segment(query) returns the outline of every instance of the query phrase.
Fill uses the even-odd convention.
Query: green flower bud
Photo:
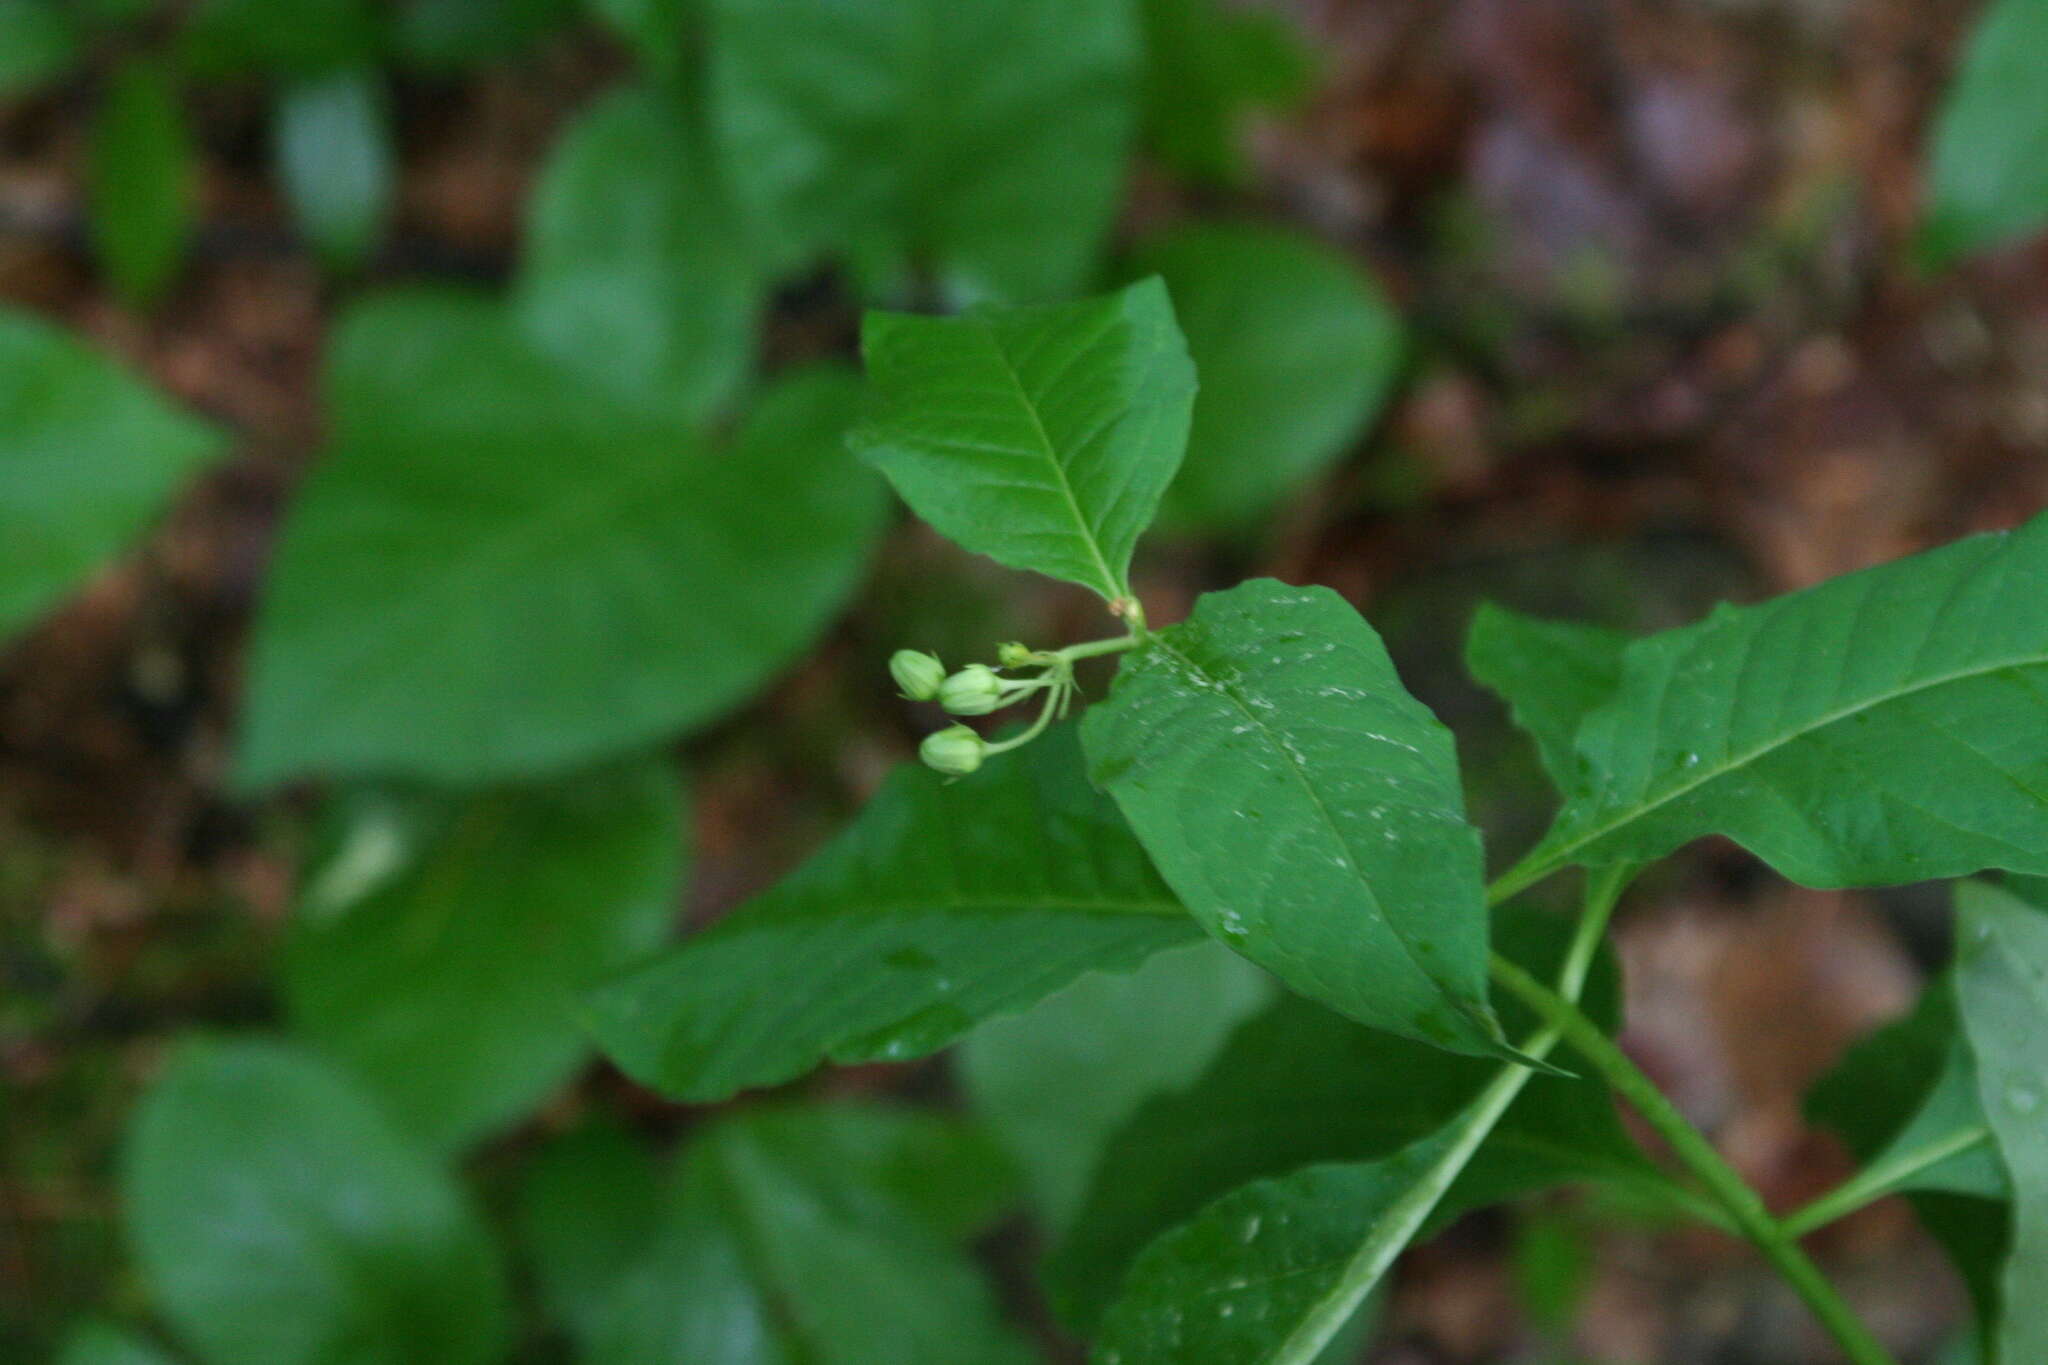
[[[1007,668],[1019,668],[1031,663],[1033,652],[1028,647],[1020,642],[1005,642],[998,647],[997,655],[999,664]]]
[[[975,771],[981,766],[987,747],[985,741],[972,729],[963,725],[955,725],[930,735],[920,744],[919,754],[922,761],[933,769],[952,777],[964,776]]]
[[[890,673],[906,699],[917,701],[930,701],[936,698],[946,677],[944,666],[936,657],[919,651],[904,649],[894,652],[889,661]]]
[[[945,678],[938,691],[938,698],[944,710],[957,715],[982,715],[996,710],[1001,703],[1005,685],[1003,679],[985,664],[971,664]]]

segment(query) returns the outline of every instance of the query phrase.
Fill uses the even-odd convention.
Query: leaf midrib
[[[1049,433],[1046,429],[1038,409],[1013,362],[1001,335],[984,321],[981,326],[988,337],[1003,374],[1010,382],[1028,417],[1043,454],[1053,470],[1056,482],[1102,579],[1102,586],[1097,589],[1106,598],[1113,600],[1126,592],[1120,580],[1111,570],[1094,531],[1087,521]]]
[[[1771,739],[1666,791],[1655,799],[1629,809],[1625,814],[1552,849],[1535,870],[1550,870],[1568,865],[1574,854],[1697,789],[1756,762],[1774,752],[1851,717],[1932,689],[2006,671],[2048,664],[2048,654],[2037,653],[1973,668],[1956,670],[1837,709]],[[1618,706],[1619,696],[1605,705]]]
[[[1385,906],[1367,880],[1358,859],[1328,807],[1290,747],[1282,743],[1257,710],[1246,703],[1233,683],[1201,669],[1190,656],[1176,647],[1165,632],[1153,636],[1155,645],[1182,662],[1187,668],[1214,680],[1218,691],[1229,699],[1266,739],[1269,747],[1278,751],[1310,799],[1325,828],[1342,851],[1353,878],[1368,898],[1415,971],[1463,1014],[1470,1015],[1470,1007],[1424,966],[1405,930]]]

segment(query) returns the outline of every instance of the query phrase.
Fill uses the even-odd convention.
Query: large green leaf
[[[163,64],[137,57],[124,64],[110,80],[94,120],[89,168],[90,226],[99,261],[122,299],[134,307],[150,307],[162,297],[180,267],[191,227],[194,153],[176,86]]]
[[[67,1334],[64,1345],[55,1359],[55,1365],[174,1365],[172,1358],[144,1339],[106,1323],[89,1322],[76,1327]]]
[[[1011,566],[1075,582],[1111,599],[1127,596],[1130,557],[1184,455],[1196,380],[1165,289],[1155,278],[1105,297],[1054,306],[984,307],[953,318],[870,313],[862,333],[872,404],[850,439],[855,450],[882,471],[917,513],[959,544]]]
[[[715,0],[709,83],[714,135],[756,232],[790,266],[826,254],[847,257],[878,284],[897,285],[914,270],[932,270],[949,298],[1043,301],[1084,286],[1114,213],[1135,117],[1139,33],[1131,0],[982,0],[970,5],[932,0]]]
[[[1297,24],[1273,6],[1202,0],[1142,0],[1147,57],[1143,87],[1146,137],[1159,156],[1176,171],[1193,179],[1235,187],[1248,179],[1240,127],[1244,114],[1253,108],[1285,109],[1308,95],[1316,74],[1316,59]]]
[[[1914,1165],[1905,1158],[1941,1149],[1987,1127],[1978,1097],[1975,1060],[1959,1031],[1952,984],[1945,976],[1926,988],[1912,1013],[1879,1029],[1858,1043],[1813,1087],[1806,1106],[1815,1119],[1838,1132],[1865,1167],[1899,1168],[1900,1175],[1883,1186],[1886,1192],[1935,1190],[1999,1201],[2010,1194],[2004,1170],[1988,1142],[1978,1143],[1930,1165]]]
[[[572,1319],[588,1365],[758,1365],[799,1360],[824,1364],[1007,1365],[1029,1359],[953,1237],[903,1196],[905,1160],[944,1158],[938,1146],[961,1141],[975,1148],[972,1136],[929,1116],[874,1109],[769,1109],[722,1122],[688,1149],[648,1217],[615,1227],[628,1239],[625,1256]],[[529,1192],[529,1220],[539,1202],[578,1198],[616,1166],[616,1155],[573,1180],[556,1171],[550,1189]],[[555,1206],[546,1217],[557,1224],[576,1218],[576,1210]],[[543,1282],[562,1275],[542,1262]],[[577,1275],[598,1268],[581,1261]]]
[[[531,203],[526,259],[515,295],[515,307],[533,340],[564,364],[630,396],[661,399],[692,415],[706,414],[732,395],[753,360],[762,283],[697,124],[697,113],[672,92],[628,86],[582,110],[552,152]]]
[[[2041,1289],[2048,1281],[2048,1121],[2048,1053],[2041,1044],[2048,1035],[2048,909],[1986,884],[1968,884],[1958,890],[1957,998],[1964,1031],[1977,1063],[1979,1096],[2012,1186],[2012,1241],[2003,1270],[2003,1308],[1993,1358],[2004,1365],[2048,1359],[2048,1301]]]
[[[1041,1218],[1055,1232],[1070,1222],[1085,1196],[1094,1164],[1106,1140],[1126,1122],[1138,1105],[1156,1093],[1184,1087],[1199,1075],[1235,1026],[1272,996],[1271,979],[1221,945],[1207,940],[1158,954],[1127,975],[1091,973],[1020,1015],[990,1020],[965,1039],[958,1056],[960,1078],[975,1111],[1014,1151],[1031,1179]]]
[[[377,46],[376,22],[367,0],[203,0],[192,9],[179,40],[179,58],[199,76],[218,77],[252,73],[298,78],[317,75],[342,67],[368,64]]]
[[[1070,730],[1059,729],[1006,760],[952,785],[917,764],[899,768],[851,828],[785,882],[667,955],[597,990],[586,1005],[589,1021],[605,1051],[635,1079],[675,1097],[703,1102],[794,1078],[820,1063],[907,1059],[939,1049],[988,1016],[1024,1009],[1090,970],[1129,970],[1157,950],[1196,939],[1199,931],[1157,877],[1111,805],[1088,786]]]
[[[2048,517],[2014,532],[1983,535],[1750,607],[1722,609],[1696,625],[1635,641],[1625,653],[1620,686],[1580,727],[1581,793],[1568,802],[1550,833],[1510,881],[1513,885],[1570,862],[1648,861],[1706,833],[1727,834],[1795,881],[1818,886],[1889,884],[1959,875],[1990,866],[2048,872],[2048,750],[2035,741],[2048,725]]]
[[[577,1067],[590,1046],[572,1011],[577,993],[659,945],[678,910],[682,830],[675,780],[665,765],[650,760],[539,788],[511,789],[462,801],[365,792],[339,804],[331,853],[310,876],[294,914],[284,965],[284,993],[295,1025],[366,1079],[410,1129],[437,1147],[454,1147],[519,1118]]]
[[[1628,636],[1602,627],[1536,618],[1490,603],[1482,603],[1471,623],[1465,645],[1465,661],[1472,676],[1509,705],[1515,723],[1533,738],[1546,772],[1561,793],[1573,794],[1582,788],[1575,743],[1582,720],[1607,700],[1619,684]]]
[[[1239,1186],[1318,1163],[1379,1161],[1443,1129],[1484,1089],[1499,1067],[1489,1060],[1447,1056],[1431,1047],[1368,1029],[1299,998],[1290,997],[1241,1027],[1195,1085],[1148,1100],[1103,1149],[1080,1214],[1065,1231],[1045,1269],[1048,1287],[1064,1318],[1086,1331],[1097,1323],[1135,1257],[1147,1244]],[[1520,1095],[1451,1192],[1444,1213],[1492,1203],[1562,1180],[1597,1180],[1658,1204],[1670,1187],[1624,1132],[1610,1098],[1587,1081],[1540,1075]],[[1570,927],[1555,918],[1511,909],[1498,919],[1501,952],[1544,977],[1556,972]],[[1601,957],[1589,982],[1583,1007],[1604,1029],[1616,1026],[1618,989],[1611,958]],[[1512,1001],[1506,1011],[1517,1026],[1530,1021]]]
[[[373,71],[358,69],[328,73],[296,83],[282,92],[276,114],[275,157],[279,178],[300,227],[329,269],[344,270],[359,268],[375,249],[390,211],[397,175],[384,89]]]
[[[707,449],[666,405],[633,405],[574,379],[523,343],[503,314],[483,299],[454,292],[412,292],[361,305],[342,327],[329,372],[335,439],[289,517],[252,646],[252,679],[239,776],[254,785],[309,771],[413,775],[461,784],[556,771],[700,724],[729,708],[804,647],[854,586],[884,514],[879,486],[839,446],[854,387],[838,370],[806,370],[766,392],[728,450]]]
[[[1340,456],[1384,402],[1400,372],[1404,352],[1401,322],[1388,301],[1350,261],[1306,236],[1270,227],[1210,224],[1180,229],[1138,248],[1133,273],[1163,277],[1200,378],[1185,461],[1166,497],[1162,515],[1179,523],[1236,530],[1247,526]]]
[[[1314,1166],[1232,1191],[1150,1245],[1134,1263],[1122,1295],[1106,1314],[1094,1359],[1101,1365],[1249,1365],[1315,1359],[1357,1306],[1358,1297],[1344,1293],[1340,1282],[1362,1257],[1374,1262],[1378,1279],[1455,1176],[1457,1158],[1470,1151],[1477,1116],[1376,1162]]]
[[[76,65],[82,45],[76,21],[63,0],[0,0],[0,99],[11,99],[26,95],[65,76]]]
[[[551,1140],[526,1164],[518,1193],[517,1221],[521,1249],[532,1271],[538,1296],[549,1317],[579,1339],[587,1339],[601,1322],[620,1282],[632,1272],[662,1225],[662,1177],[651,1154],[632,1134],[610,1123],[593,1123]]]
[[[1204,928],[1299,991],[1363,1022],[1459,1051],[1488,1055],[1503,1047],[1486,993],[1488,943],[1479,833],[1466,821],[1451,735],[1401,684],[1378,636],[1348,603],[1329,590],[1257,580],[1200,599],[1192,616],[1125,657],[1109,699],[1090,708],[1082,728],[1093,777],[1114,797],[1168,882]]]
[[[199,465],[220,455],[224,443],[216,431],[171,407],[106,357],[58,329],[25,314],[0,307],[0,641],[40,613],[141,531],[183,479]]]
[[[344,1075],[284,1044],[255,1041],[194,1041],[180,1047],[141,1104],[129,1136],[122,1184],[129,1236],[158,1306],[188,1344],[211,1365],[328,1365],[335,1361],[433,1361],[440,1365],[496,1361],[507,1340],[506,1290],[495,1249],[463,1195]]]
[[[1932,136],[1932,160],[1922,233],[1922,251],[1935,265],[1946,262],[2048,226],[2048,84],[2040,79],[2039,54],[2048,43],[2048,4],[2040,0],[1992,0],[1963,52],[1960,72],[1937,117]]]
[[[1983,1143],[1933,1165],[1896,1164],[1985,1121],[1975,1096],[1976,1064],[1959,1032],[1952,983],[1944,976],[1924,990],[1912,1014],[1881,1027],[1856,1044],[1807,1096],[1807,1111],[1818,1122],[1838,1133],[1866,1170],[1883,1164],[1902,1173],[1882,1188],[1906,1195],[1920,1220],[1950,1256],[1971,1294],[1980,1328],[1988,1330],[1997,1320],[2001,1295],[1997,1276],[2009,1238],[2009,1216],[2003,1199],[2010,1186],[1992,1147]]]

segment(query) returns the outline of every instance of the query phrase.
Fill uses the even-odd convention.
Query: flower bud
[[[1006,642],[998,646],[997,656],[999,665],[1008,668],[1017,668],[1024,667],[1032,661],[1033,652],[1021,642]]]
[[[996,710],[1001,703],[1005,685],[1003,679],[985,664],[971,664],[945,678],[938,691],[938,699],[945,710],[955,715],[982,715]]]
[[[944,666],[935,656],[918,651],[903,648],[892,655],[889,662],[890,673],[906,699],[917,701],[929,701],[936,698],[946,677]]]
[[[981,766],[987,746],[984,740],[973,730],[963,725],[955,725],[930,735],[920,744],[919,755],[923,762],[935,770],[952,777],[964,776],[975,771]]]

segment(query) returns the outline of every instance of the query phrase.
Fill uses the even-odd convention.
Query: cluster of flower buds
[[[952,778],[975,772],[987,756],[1026,744],[1066,709],[1074,687],[1072,659],[1065,651],[1041,652],[1013,642],[999,647],[996,665],[969,664],[949,674],[937,657],[915,650],[898,650],[892,657],[888,667],[903,697],[917,701],[934,701],[955,717],[987,715],[1043,691],[1046,703],[1037,721],[1016,737],[992,744],[966,725],[954,724],[927,737],[918,750],[925,764]],[[1005,677],[1004,672],[1032,671],[1028,677]]]

